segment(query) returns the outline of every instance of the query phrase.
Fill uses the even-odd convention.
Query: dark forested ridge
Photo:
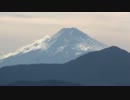
[[[46,80],[44,81],[20,81],[8,84],[5,86],[83,86],[80,84],[74,83],[61,81],[55,80]]]
[[[100,51],[93,52],[82,56],[76,59],[65,64],[40,64],[24,65],[20,65],[4,67],[0,69],[0,84],[2,85],[15,83],[23,81],[25,82],[28,81],[35,81],[56,80],[60,80],[64,82],[69,82],[74,84],[76,83],[88,86],[119,86],[117,85],[126,86],[130,86],[130,77],[129,79],[130,73],[130,54],[126,51],[114,46],[107,48]]]

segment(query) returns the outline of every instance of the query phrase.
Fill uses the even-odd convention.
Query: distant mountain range
[[[109,47],[102,43],[101,43],[90,37],[85,33],[81,31],[76,28],[64,28],[59,31],[53,36],[52,37],[48,36],[43,38],[43,39],[35,41],[35,42],[22,48],[15,52],[4,56],[0,63],[0,67],[7,66],[22,64],[37,64],[41,63],[54,64],[62,64],[68,62],[77,58],[80,56],[90,52],[97,51],[103,49],[107,47]]]
[[[54,80],[46,80],[44,81],[20,81],[8,84],[5,86],[82,86],[82,85],[74,83],[67,82]]]
[[[112,46],[99,51],[96,51],[85,54],[79,57],[78,58],[64,64],[36,64],[24,65],[20,65],[4,67],[0,69],[0,85],[5,85],[17,82],[24,81],[38,81],[55,80],[59,80],[64,82],[75,83],[81,84],[85,86],[130,86],[130,54],[126,51],[119,48],[115,46]]]

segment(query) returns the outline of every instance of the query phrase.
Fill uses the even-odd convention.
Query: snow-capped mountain
[[[13,53],[11,53],[7,55],[5,55],[1,63],[0,62],[0,66],[7,66],[21,64],[29,64],[46,63],[50,63],[48,64],[57,63],[64,63],[77,58],[78,57],[89,52],[95,51],[103,49],[107,47],[106,45],[101,43],[90,37],[86,34],[83,32],[82,32],[76,28],[63,28],[54,35],[52,36],[47,36],[42,39],[38,40],[33,43],[22,48]]]

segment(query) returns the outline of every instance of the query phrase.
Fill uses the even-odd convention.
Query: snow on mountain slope
[[[46,36],[42,39],[38,40],[31,44],[23,47],[17,50],[13,53],[10,53],[6,55],[4,55],[4,58],[8,58],[9,57],[14,56],[21,53],[21,54],[29,52],[35,50],[41,49],[45,50],[46,48],[46,46],[45,41],[50,38],[48,35]]]
[[[77,58],[78,57],[89,52],[95,51],[103,49],[107,47],[106,45],[101,43],[90,37],[86,34],[83,32],[82,32],[76,28],[63,28],[54,35],[50,37],[51,36],[47,36],[42,39],[38,40],[33,43],[22,48],[13,53],[11,53],[7,55],[5,55],[2,63],[0,63],[0,66],[12,65],[21,64],[25,64],[42,63],[64,63]]]

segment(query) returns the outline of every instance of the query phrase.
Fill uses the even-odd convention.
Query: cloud
[[[11,45],[10,41],[12,41],[12,45],[13,44],[15,43],[15,39],[20,41],[18,42],[21,42],[16,45],[19,46],[17,45],[21,46],[23,42],[24,43],[23,46],[26,42],[26,44],[38,38],[39,37],[43,36],[46,34],[53,34],[61,28],[66,27],[76,27],[85,32],[89,35],[93,37],[102,42],[112,45],[117,45],[130,51],[129,42],[130,44],[130,38],[129,40],[130,34],[130,27],[129,29],[130,23],[130,13],[128,12],[1,12],[0,15],[0,41],[5,43],[6,46],[7,45]],[[8,44],[4,42],[6,42],[7,39],[4,40],[5,37],[6,39],[8,35]],[[22,42],[23,38],[26,41]],[[1,46],[3,44],[1,43],[0,43]],[[21,44],[21,45],[18,44],[22,43]],[[11,46],[8,47],[11,48]]]
[[[98,26],[102,27],[103,25],[104,27],[113,26],[119,28],[117,27],[123,26],[125,26],[121,24],[129,24],[130,20],[129,19],[130,13],[123,12],[125,13],[111,12],[104,13],[100,12],[98,13],[92,12],[82,13],[82,12],[77,13],[71,12],[66,13],[60,12],[54,13],[26,13],[24,12],[20,13],[7,13],[3,15],[5,16],[0,16],[0,22],[11,23],[16,23],[21,24],[19,23],[32,24],[57,24],[69,26],[78,25],[83,25],[81,26],[88,25],[96,27]]]

